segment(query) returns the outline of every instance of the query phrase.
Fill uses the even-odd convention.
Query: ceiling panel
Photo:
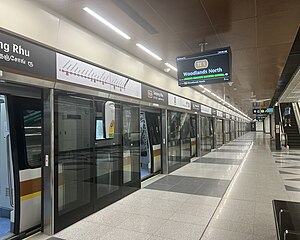
[[[255,0],[221,0],[223,1],[217,0],[201,0],[213,24],[217,24],[228,23],[234,21],[251,18],[255,17]]]
[[[258,65],[258,61],[257,48],[247,48],[249,49],[244,49],[236,50],[232,51],[232,60],[234,68],[251,66],[254,65]]]
[[[248,48],[252,48],[256,47],[256,34],[255,19],[251,18],[251,19],[242,20],[233,22],[226,24],[222,24],[216,25],[214,26],[220,39],[222,44],[228,46],[230,46],[232,50],[235,50]]]
[[[127,3],[130,7],[146,21],[157,30],[159,35],[168,35],[172,34],[173,36],[173,32],[171,29],[170,30],[168,25],[164,23],[160,17],[160,15],[156,13],[150,5],[145,3],[145,1],[141,0],[114,0],[113,3],[118,1]],[[143,30],[145,35],[148,36],[149,33],[144,29]],[[139,25],[138,22],[137,25]],[[157,34],[153,34],[156,35],[158,35]]]
[[[240,83],[243,87],[244,88],[250,89],[254,89],[254,87],[257,83],[258,79],[258,68],[257,64],[252,66],[237,68],[236,67],[235,72],[240,82]]]
[[[268,15],[274,13],[291,10],[298,9],[300,8],[300,1],[298,0],[283,0],[285,1],[279,0],[256,0],[257,12],[258,16],[264,15]]]
[[[210,22],[199,0],[191,0],[187,1],[177,0],[168,1],[164,0],[165,1],[157,0],[144,0],[147,4],[153,8],[155,12],[157,12],[168,26],[175,32],[181,32],[186,30],[193,29],[206,26],[210,26]]]
[[[178,32],[178,37],[184,41],[189,48],[190,50],[190,54],[193,53],[200,52],[200,48],[199,43],[203,42],[207,42],[208,43],[205,47],[206,50],[217,48],[221,47],[220,42],[218,38],[215,33],[214,29],[210,26],[208,27],[196,28],[191,30],[187,30],[180,32]],[[186,53],[184,53],[180,55],[184,55]]]
[[[295,37],[299,26],[300,20],[300,8],[293,10],[275,13],[276,14],[265,15],[257,18],[258,24],[258,47],[262,47],[267,46],[281,44],[292,43]]]
[[[260,64],[267,63],[275,63],[273,64],[281,63],[285,63],[289,52],[291,47],[291,43],[287,43],[287,44],[274,45],[265,47],[258,48],[258,60]]]

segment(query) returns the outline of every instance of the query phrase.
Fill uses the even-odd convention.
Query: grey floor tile
[[[247,224],[239,222],[230,221],[230,220],[219,219],[213,218],[215,219],[212,219],[209,226],[215,228],[229,231],[238,232],[240,233],[252,235],[254,232],[254,225],[250,224]]]
[[[211,184],[209,185],[204,185],[195,191],[194,194],[206,196],[216,197],[221,198],[224,194],[227,188],[227,186],[219,186]]]
[[[244,150],[240,149],[242,150],[234,149],[219,149],[214,152],[227,152],[240,153],[244,153],[248,150]]]
[[[225,208],[221,210],[219,208],[215,213],[213,218],[227,220],[235,222],[238,222],[246,224],[254,224],[255,220],[254,218],[255,214],[254,212],[250,211],[244,211],[233,209]]]
[[[180,202],[184,202],[188,200],[191,196],[191,195],[183,193],[179,193],[167,191],[165,192],[163,193],[165,194],[160,195],[159,198],[167,200],[175,201]]]
[[[221,198],[207,196],[195,195],[191,195],[185,202],[185,203],[193,205],[207,205],[215,207],[218,205],[221,199]]]
[[[150,234],[140,233],[133,231],[121,229],[116,229],[102,238],[104,239],[102,240],[119,240],[123,239],[130,240],[141,240],[141,239],[145,240],[149,240],[151,237],[151,235]]]
[[[114,228],[98,224],[81,221],[67,228],[56,234],[55,237],[56,237],[68,240],[80,240],[84,239],[89,240],[98,240],[103,239],[103,238],[106,234],[111,233],[114,229]]]
[[[119,225],[132,215],[133,214],[128,213],[124,213],[120,214],[120,212],[106,210],[104,211],[100,211],[84,219],[84,221],[86,221],[104,225],[112,227],[115,227]]]
[[[239,200],[233,199],[223,199],[219,205],[218,209],[222,209],[220,210],[226,209],[230,209],[238,211],[253,212],[254,214],[256,203],[252,201]]]
[[[176,212],[176,213],[188,215],[194,216],[198,216],[206,218],[211,218],[216,208],[217,207],[206,205],[197,205],[186,203],[184,203]]]
[[[169,190],[173,187],[175,186],[170,184],[165,184],[157,182],[155,182],[151,184],[146,187],[146,188],[150,189],[161,190],[165,190],[165,191]]]
[[[169,191],[177,192],[181,193],[192,194],[196,194],[196,191],[201,187],[197,186],[193,186],[186,184],[179,184],[181,185],[177,185],[171,188]]]
[[[162,178],[157,181],[156,182],[156,183],[167,184],[174,185],[182,181],[184,179],[180,176],[172,175],[168,175]]]
[[[199,159],[193,162],[196,163],[201,163],[216,164],[220,164],[235,165],[239,165],[241,162],[241,160],[226,159],[220,158],[212,158],[204,157]]]
[[[177,208],[166,208],[164,209],[158,208],[155,206],[151,205],[149,206],[139,207],[139,209],[138,214],[144,216],[154,217],[168,220],[171,216],[173,216]]]
[[[268,225],[258,224],[254,224],[254,235],[260,236],[264,236],[266,240],[267,239],[270,239],[268,238],[274,237],[275,240],[276,238],[276,231],[275,222],[274,225]]]
[[[118,228],[124,229],[126,230],[149,234],[153,235],[166,221],[166,220],[160,218],[154,217],[145,216],[137,215],[133,215],[122,223]]]
[[[242,233],[225,230],[211,227],[209,227],[205,232],[203,238],[201,239],[206,240],[228,240],[242,240],[240,239],[247,240],[251,240],[253,239],[252,234],[244,234]]]
[[[187,223],[192,224],[203,226],[206,226],[210,220],[210,217],[196,216],[175,212],[170,218],[170,220],[175,221]]]
[[[170,240],[170,238],[155,236],[151,236],[149,240]]]
[[[193,224],[189,224],[181,222],[173,221],[169,220],[162,226],[160,230],[153,235],[168,239],[181,240],[199,240],[204,230],[204,226],[197,225]]]

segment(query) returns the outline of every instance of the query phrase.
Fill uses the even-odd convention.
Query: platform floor
[[[249,240],[276,240],[276,234],[271,202],[274,199],[300,201],[300,151],[293,150],[278,152],[271,152],[269,145],[270,141],[269,136],[262,133],[249,133],[200,158],[196,158],[192,163],[188,164],[168,175],[159,175],[144,182],[142,189],[94,214],[58,233],[54,237],[72,240],[82,239],[89,240],[118,240],[122,239],[135,240],[161,240],[165,239],[182,240]],[[43,235],[37,235],[30,240],[37,240],[50,238]]]

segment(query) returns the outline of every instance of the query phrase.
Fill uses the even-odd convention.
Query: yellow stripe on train
[[[41,191],[36,192],[31,194],[25,195],[21,197],[21,201],[25,201],[36,197],[41,196]]]

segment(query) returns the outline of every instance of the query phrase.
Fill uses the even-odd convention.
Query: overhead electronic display
[[[267,113],[267,109],[263,108],[261,109],[253,109],[253,114],[263,114]]]
[[[178,71],[177,70],[178,80],[179,86],[187,86],[203,84],[221,83],[231,81],[231,50],[228,46],[228,48],[217,49],[204,52],[188,56],[182,56],[176,58],[177,67]]]

